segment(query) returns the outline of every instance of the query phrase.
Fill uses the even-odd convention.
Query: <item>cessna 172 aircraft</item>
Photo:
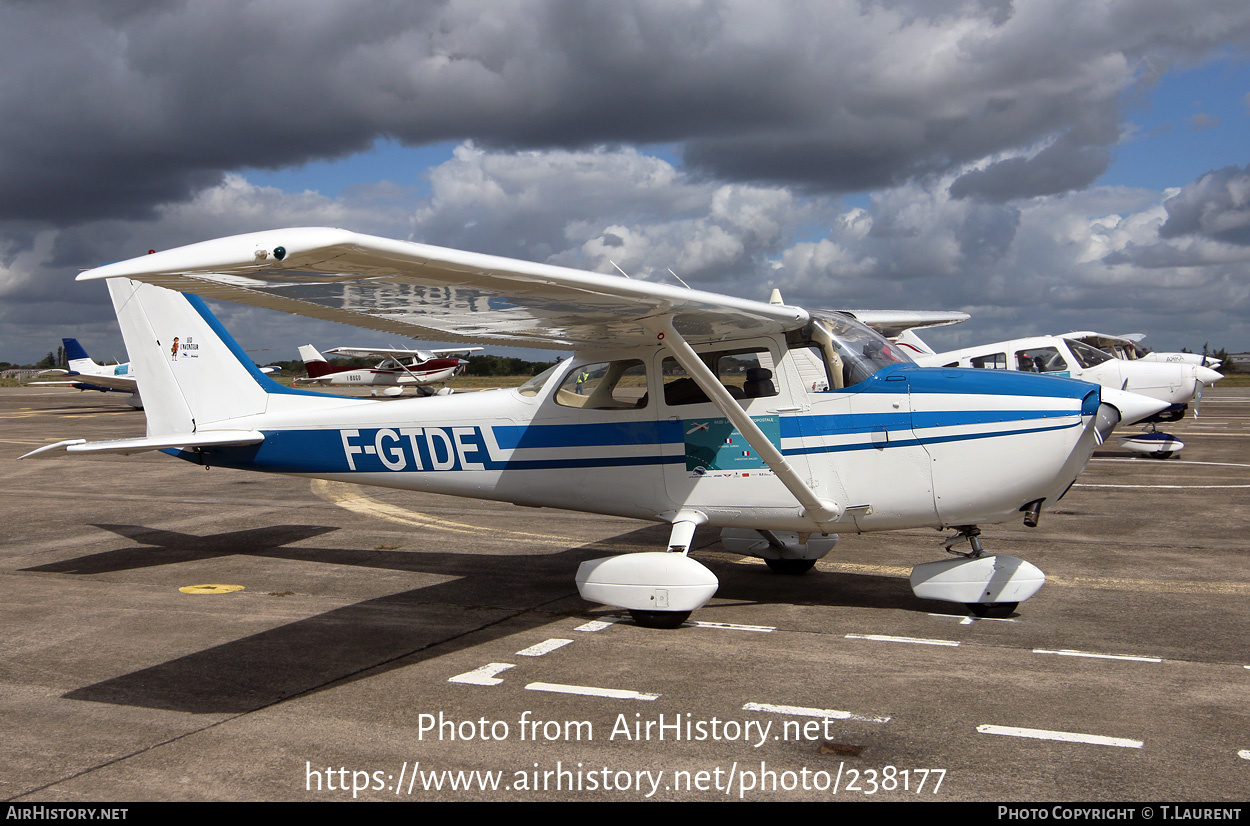
[[[1075,378],[1166,402],[1163,411],[1139,419],[1123,417],[1122,425],[1154,423],[1180,420],[1188,408],[1188,403],[1200,397],[1203,387],[1222,378],[1220,373],[1200,365],[1121,360],[1080,341],[1060,336],[1039,336],[970,347],[944,353],[934,353],[913,331],[907,330],[897,338],[898,345],[907,347],[917,362],[925,367],[953,366],[1016,371]],[[1121,437],[1120,447],[1157,458],[1167,458],[1185,446],[1177,438],[1153,429],[1147,432]]]
[[[433,384],[447,382],[463,371],[468,362],[459,358],[448,358],[443,356],[480,351],[482,347],[470,347],[428,350],[405,350],[401,349],[340,347],[327,350],[328,354],[365,358],[382,357],[382,361],[374,368],[339,368],[329,364],[319,351],[311,345],[299,346],[299,352],[308,372],[308,378],[296,378],[296,383],[330,385],[383,387],[385,395],[401,395],[404,386],[426,387]]]
[[[103,392],[129,392],[128,404],[137,409],[143,409],[143,404],[136,380],[130,368],[130,363],[109,365],[102,365],[94,362],[76,338],[62,338],[63,344],[69,367],[68,371],[61,369],[46,370],[41,374],[59,374],[76,378],[64,380],[30,382],[31,385],[56,386],[69,386],[81,390],[91,390]]]
[[[105,279],[147,400],[147,436],[104,442],[69,440],[31,452],[120,453],[160,450],[195,464],[281,473],[632,517],[671,524],[667,549],[582,562],[576,577],[583,598],[629,610],[640,624],[673,628],[715,595],[717,577],[687,554],[697,525],[720,528],[726,548],[760,557],[780,573],[802,574],[833,547],[838,533],[924,527],[957,531],[945,544],[953,557],[916,566],[910,581],[917,596],[967,604],[976,614],[1007,614],[1044,584],[1043,573],[1022,559],[983,552],[978,525],[1020,518],[1030,525],[1067,491],[1099,442],[1140,398],[1083,382],[1010,372],[919,368],[881,336],[844,314],[753,301],[660,284],[323,228],[300,228],[239,235],[151,254],[82,273],[79,280]],[[573,355],[515,389],[382,402],[281,387],[260,373],[208,309],[202,298],[231,300],[413,337],[575,351]],[[824,365],[825,381],[813,389],[794,364],[799,353]]]

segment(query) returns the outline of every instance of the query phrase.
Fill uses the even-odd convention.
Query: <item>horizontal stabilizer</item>
[[[258,431],[236,430],[225,430],[189,434],[125,439],[97,442],[89,442],[81,439],[67,440],[44,446],[19,457],[23,459],[64,447],[68,453],[115,453],[127,455],[144,451],[217,446],[258,444],[264,440],[264,434]]]

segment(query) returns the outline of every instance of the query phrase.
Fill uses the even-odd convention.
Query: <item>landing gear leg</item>
[[[981,531],[976,525],[967,525],[965,526],[957,526],[958,533],[944,542],[944,547],[949,553],[971,559],[980,558],[983,554],[983,549],[980,541]],[[962,539],[966,539],[969,543],[971,550],[966,553],[955,551],[952,547]]]
[[[981,530],[975,525],[957,526],[958,533],[944,543],[944,548],[950,553],[970,559],[979,559],[985,555],[980,540]],[[965,606],[974,615],[981,618],[1008,618],[1018,606],[1018,602],[965,602]],[[962,539],[966,539],[971,549],[965,553],[954,550],[953,546]]]

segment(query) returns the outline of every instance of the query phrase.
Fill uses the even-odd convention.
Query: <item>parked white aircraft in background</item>
[[[196,464],[265,471],[639,518],[671,525],[665,552],[629,554],[583,562],[576,577],[583,598],[630,610],[639,623],[673,627],[714,595],[715,574],[687,554],[697,525],[720,528],[726,548],[764,558],[775,572],[802,574],[834,546],[838,533],[924,527],[955,529],[945,546],[957,556],[915,566],[910,583],[916,596],[966,604],[978,614],[1007,614],[1041,587],[1045,576],[1023,559],[983,553],[978,524],[1022,518],[1028,526],[1064,494],[1121,415],[1095,385],[1011,371],[922,370],[876,332],[842,314],[752,301],[661,284],[319,228],[302,228],[241,235],[151,254],[83,273],[79,280],[106,279],[147,400],[147,435],[95,444],[73,439],[32,452],[117,453],[164,450]],[[573,355],[516,389],[392,401],[332,396],[279,386],[261,374],[208,310],[200,295],[278,309],[417,338],[575,351]],[[812,389],[794,366],[796,352],[822,364],[824,386]],[[174,336],[195,337],[197,350],[169,355]],[[966,555],[951,549],[965,539]]]
[[[463,371],[468,362],[458,357],[445,357],[449,355],[481,351],[482,347],[465,347],[450,349],[417,350],[341,347],[326,350],[330,354],[348,357],[369,358],[381,357],[382,361],[374,368],[344,368],[331,365],[311,344],[298,347],[309,377],[295,379],[296,384],[306,384],[383,387],[385,395],[400,395],[405,386],[426,387],[433,384],[447,382]]]
[[[1167,408],[1150,416],[1124,416],[1122,424],[1152,424],[1182,419],[1190,401],[1199,397],[1203,387],[1223,378],[1217,371],[1197,365],[1121,360],[1079,341],[1057,336],[1036,336],[936,353],[910,330],[898,336],[897,343],[909,349],[917,363],[929,367],[950,366],[1025,372],[1074,378],[1165,402]],[[1121,437],[1121,447],[1165,459],[1183,447],[1183,443],[1171,436],[1153,430],[1147,433]]]
[[[109,365],[102,365],[95,362],[75,338],[62,338],[69,370],[55,369],[42,371],[41,375],[57,374],[75,378],[64,380],[30,382],[31,385],[52,386],[67,386],[82,390],[91,390],[103,392],[122,392],[130,394],[127,402],[136,409],[143,409],[143,403],[134,374],[131,372],[130,363]]]
[[[1145,338],[1145,334],[1131,334],[1116,336],[1088,331],[1065,333],[1064,338],[1080,341],[1110,354],[1117,358],[1129,361],[1139,360],[1156,362],[1189,364],[1214,369],[1221,367],[1221,360],[1209,357],[1204,353],[1154,352],[1138,343]]]

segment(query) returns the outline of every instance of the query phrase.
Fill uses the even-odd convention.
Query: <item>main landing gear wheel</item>
[[[656,629],[674,629],[679,627],[690,617],[691,611],[672,611],[638,610],[629,609],[629,612],[635,623],[642,627]]]
[[[765,558],[765,563],[774,573],[789,575],[802,575],[814,567],[816,560],[812,559],[777,559]]]
[[[1010,616],[1018,606],[1019,602],[1002,602],[1000,603],[967,603],[966,606],[973,615],[982,618],[1006,618]]]

